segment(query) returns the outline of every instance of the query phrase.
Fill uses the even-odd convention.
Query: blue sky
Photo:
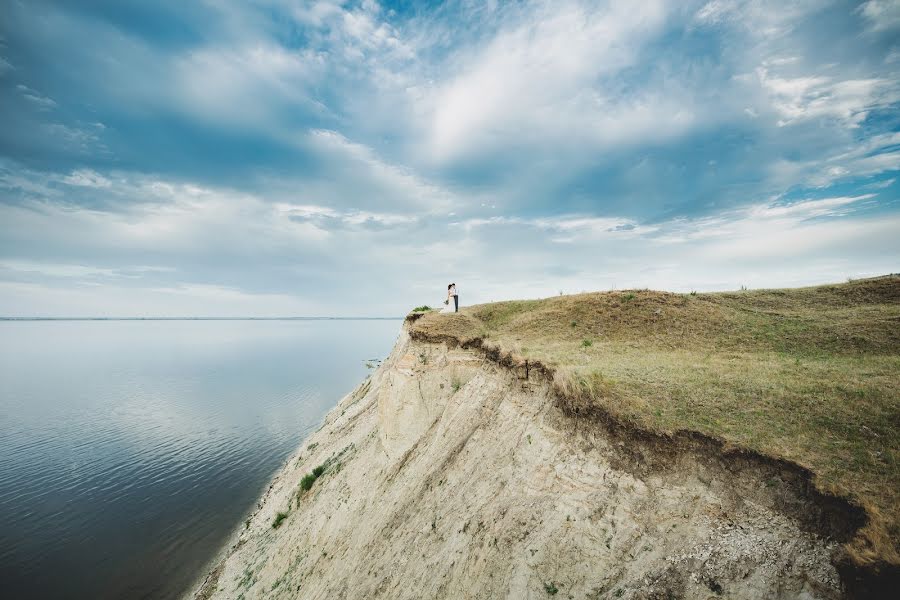
[[[0,0],[0,316],[256,315],[400,315],[419,303],[438,304],[448,281],[457,281],[463,303],[635,287],[688,291],[803,285],[900,271],[900,0],[839,1],[690,0],[501,2],[298,2],[283,0],[174,2]]]

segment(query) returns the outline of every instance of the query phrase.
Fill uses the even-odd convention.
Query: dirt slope
[[[195,593],[196,598],[704,598],[842,598],[836,557],[865,519],[859,510],[837,499],[822,497],[797,469],[778,462],[698,444],[664,447],[655,440],[619,434],[566,410],[550,380],[501,365],[479,349],[463,349],[457,345],[411,340],[406,327],[390,357],[354,392],[342,400],[277,477],[236,544]],[[310,482],[312,470],[321,466],[321,476]]]

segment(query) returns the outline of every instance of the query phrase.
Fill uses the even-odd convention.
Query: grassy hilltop
[[[529,301],[509,301],[466,307],[457,314],[427,313],[411,325],[413,330],[431,339],[478,340],[522,360],[538,361],[552,369],[557,387],[579,393],[625,423],[660,432],[695,430],[770,456],[788,459],[813,471],[818,488],[849,497],[866,508],[872,520],[850,549],[858,563],[881,562],[900,565],[900,326],[900,275],[809,288],[680,294],[643,290],[590,293]]]

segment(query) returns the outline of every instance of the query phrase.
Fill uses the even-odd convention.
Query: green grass
[[[310,490],[317,479],[325,473],[330,463],[330,460],[314,468],[311,472],[306,474],[300,481],[300,493],[302,493]]]
[[[277,529],[288,516],[288,513],[282,512],[278,512],[272,524],[272,528]]]
[[[544,583],[544,587],[545,591],[548,595],[553,596],[558,593],[558,589],[553,582]]]
[[[583,294],[525,301],[510,301],[467,307],[454,315],[426,315],[409,326],[430,339],[482,340],[501,351],[552,367],[557,390],[586,398],[622,420],[653,431],[696,430],[772,456],[789,459],[814,471],[820,488],[851,497],[865,506],[873,519],[864,533],[871,545],[870,556],[900,563],[900,446],[900,278],[894,275],[833,285],[784,290],[743,290],[739,292],[675,294],[645,290]]]
[[[307,491],[311,489],[318,476],[311,473],[309,473],[303,477],[300,482],[300,487],[302,491]]]
[[[432,310],[431,306],[426,305],[422,305],[417,307],[412,310],[412,312],[426,312]]]

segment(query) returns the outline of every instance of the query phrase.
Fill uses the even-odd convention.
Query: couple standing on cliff
[[[448,285],[447,294],[447,298],[443,303],[447,306],[440,312],[458,312],[458,295],[455,282]]]

